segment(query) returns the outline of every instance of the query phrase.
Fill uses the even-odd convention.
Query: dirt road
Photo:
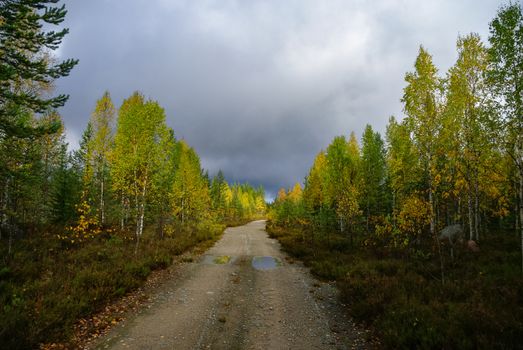
[[[152,298],[153,302],[143,310],[115,328],[94,346],[100,349],[327,349],[366,348],[361,335],[345,316],[342,307],[337,301],[334,286],[316,281],[304,267],[288,258],[280,249],[279,243],[266,235],[264,221],[256,221],[244,226],[227,229],[220,241],[195,262],[185,263],[177,268],[176,278],[167,281]]]

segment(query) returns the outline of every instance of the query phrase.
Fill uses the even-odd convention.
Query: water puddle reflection
[[[275,268],[279,266],[281,266],[281,264],[280,260],[270,256],[257,256],[252,259],[252,265],[254,269],[259,270],[270,270]]]
[[[205,255],[202,262],[205,264],[225,265],[231,263],[233,259],[231,256],[225,255],[220,256],[210,255]]]

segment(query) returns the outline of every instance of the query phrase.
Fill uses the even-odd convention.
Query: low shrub
[[[92,240],[76,244],[57,239],[55,235],[44,235],[17,241],[13,247],[14,253],[11,258],[0,260],[0,348],[11,349],[21,349],[36,348],[40,342],[54,342],[67,341],[77,320],[98,311],[115,298],[120,297],[142,285],[152,270],[167,268],[172,262],[173,256],[181,254],[198,243],[209,244],[219,238],[223,225],[203,225],[190,231],[180,231],[163,239],[158,238],[153,232],[145,231],[135,256],[135,242],[130,234],[103,234]],[[6,257],[5,245],[0,245],[0,255]]]
[[[398,349],[522,349],[523,329],[523,279],[521,275],[521,254],[518,250],[518,237],[497,232],[482,238],[480,254],[457,249],[455,260],[445,257],[445,284],[441,280],[439,260],[434,254],[412,251],[407,254],[386,254],[385,250],[378,250],[366,240],[361,241],[365,248],[356,248],[349,245],[343,246],[344,238],[325,234],[316,236],[324,238],[305,242],[302,237],[310,237],[310,233],[293,228],[284,228],[268,224],[270,237],[277,238],[288,253],[303,260],[313,273],[321,278],[336,280],[343,300],[348,306],[348,310],[355,319],[373,329],[385,348]]]

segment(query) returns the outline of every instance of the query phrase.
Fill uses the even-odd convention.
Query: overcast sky
[[[221,168],[229,181],[247,181],[254,185],[264,185],[269,198],[273,196],[279,187],[288,187],[303,180],[316,154],[327,146],[334,136],[356,132],[359,139],[366,124],[370,123],[377,131],[384,132],[390,114],[402,118],[401,99],[405,73],[411,70],[421,43],[430,52],[443,75],[456,59],[455,43],[459,34],[479,33],[486,42],[489,24],[503,0],[453,0],[439,1],[417,0],[320,0],[316,1],[224,0],[209,1],[189,0],[90,0],[66,2],[68,14],[64,23],[71,30],[57,53],[60,58],[77,58],[81,61],[68,78],[57,80],[57,92],[70,94],[70,100],[61,110],[71,148],[75,148],[98,98],[108,89],[117,106],[135,90],[159,102],[166,111],[168,125],[173,128],[177,137],[185,139],[200,155],[203,167],[213,174]]]

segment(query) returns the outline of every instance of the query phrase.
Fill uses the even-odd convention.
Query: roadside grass
[[[223,231],[224,225],[213,225],[186,230],[161,239],[151,231],[145,231],[136,256],[134,252],[134,240],[132,234],[112,233],[104,233],[92,240],[81,244],[72,245],[56,238],[56,235],[50,233],[16,241],[13,248],[13,254],[8,260],[5,244],[0,245],[0,256],[5,257],[0,260],[0,349],[23,349],[36,348],[41,342],[59,342],[66,341],[71,337],[74,325],[77,320],[99,311],[109,302],[124,295],[142,285],[153,270],[166,268],[172,264],[174,256],[179,255],[198,244],[207,247],[217,240]]]
[[[434,256],[420,256],[407,258],[398,255],[350,245],[349,239],[331,236],[330,242],[316,240],[314,244],[303,239],[305,233],[298,229],[276,227],[270,223],[267,230],[271,236],[278,239],[286,251],[293,256],[299,258],[310,268],[312,273],[323,279],[336,280],[343,300],[347,303],[350,313],[354,318],[370,327],[379,339],[384,348],[437,349],[523,349],[523,279],[521,273],[521,254],[518,249],[518,238],[513,232],[485,234],[481,242],[481,252],[473,253],[462,250],[456,251],[456,259],[452,262],[449,255],[445,256],[445,284],[441,284],[439,262]]]

